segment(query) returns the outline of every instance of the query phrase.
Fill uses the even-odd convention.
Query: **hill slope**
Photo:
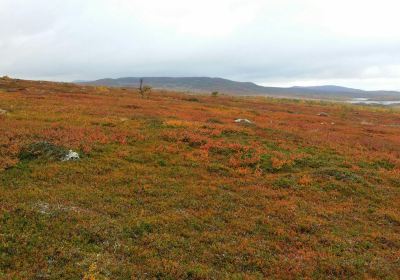
[[[215,91],[237,93],[250,94],[252,93],[263,92],[264,88],[253,83],[237,82],[219,78],[197,77],[183,77],[179,78],[165,77],[145,77],[143,79],[145,84],[150,85],[155,88],[164,89],[184,91],[205,92]],[[85,82],[86,84],[127,87],[138,87],[141,78],[135,77],[127,77],[129,78],[109,79],[103,79],[90,82]]]
[[[218,91],[222,93],[237,95],[267,95],[285,97],[300,97],[324,99],[363,98],[370,98],[379,100],[384,99],[400,100],[400,92],[382,91],[365,91],[357,89],[335,86],[294,87],[287,88],[273,87],[268,87],[260,86],[254,83],[248,82],[238,82],[220,78],[198,77],[182,77],[178,78],[164,77],[143,77],[145,83],[155,88],[180,91],[199,92],[207,92]],[[83,84],[128,87],[139,87],[140,78],[136,77],[126,77],[128,78],[110,79],[104,79],[81,83]]]
[[[147,99],[141,98],[135,89],[107,88],[0,79],[0,279],[105,279],[362,279],[396,279],[400,273],[400,112],[377,108],[367,108],[300,100],[292,101],[267,98],[252,98],[196,96],[154,90]],[[81,159],[76,161],[61,161],[63,152],[70,150],[79,152]],[[238,118],[247,118],[252,124],[234,122]]]

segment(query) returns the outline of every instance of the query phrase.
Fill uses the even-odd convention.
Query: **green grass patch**
[[[273,182],[273,186],[276,188],[285,189],[294,189],[298,187],[297,181],[295,176],[291,175],[285,175],[287,176],[282,176],[278,178]]]
[[[68,152],[66,148],[59,146],[53,144],[48,142],[37,142],[29,145],[21,150],[19,154],[19,158],[21,161],[44,160],[44,161],[49,160],[62,160]]]

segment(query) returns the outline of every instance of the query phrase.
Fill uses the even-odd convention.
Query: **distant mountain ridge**
[[[295,86],[286,88],[282,87],[271,87],[261,86],[251,82],[239,82],[221,78],[199,77],[143,77],[144,84],[152,86],[153,88],[198,93],[207,93],[215,91],[222,93],[234,95],[262,95],[282,97],[297,97],[325,99],[338,99],[361,98],[384,99],[393,99],[400,100],[400,92],[392,91],[369,91],[332,85],[304,87]],[[141,77],[126,77],[115,79],[108,78],[92,81],[78,81],[75,83],[91,85],[121,87],[138,87],[140,82]]]
[[[291,88],[294,89],[304,89],[317,91],[336,92],[349,92],[358,93],[365,92],[364,90],[356,89],[352,88],[344,87],[333,85],[323,85],[321,86],[314,86],[304,87],[296,86]]]

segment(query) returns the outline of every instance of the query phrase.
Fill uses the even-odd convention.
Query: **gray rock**
[[[250,120],[246,119],[237,119],[233,122],[237,123],[241,123],[252,124],[252,122]]]
[[[80,157],[78,153],[71,150],[69,150],[69,151],[65,156],[62,161],[64,161],[79,160],[80,158]]]

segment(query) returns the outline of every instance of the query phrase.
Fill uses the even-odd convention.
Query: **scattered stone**
[[[329,116],[329,114],[325,112],[321,112],[316,115],[320,116],[325,117]]]
[[[4,110],[5,109],[0,109],[0,115],[3,115],[7,114],[8,111]]]
[[[250,120],[246,119],[237,119],[233,122],[237,123],[241,123],[252,124],[252,122]]]
[[[51,210],[49,205],[48,203],[40,202],[38,203],[37,203],[36,207],[39,213],[47,215],[51,214]]]
[[[79,160],[80,158],[79,154],[78,153],[71,150],[68,151],[68,152],[62,160],[63,161]]]
[[[363,121],[362,120],[361,125],[369,125],[367,126],[375,125],[373,123],[365,121]]]
[[[33,205],[33,209],[41,214],[48,215],[53,215],[57,213],[58,212],[76,212],[74,213],[88,212],[88,210],[79,207],[73,206],[69,206],[61,204],[50,204],[46,202],[45,202],[40,201],[34,204]]]

